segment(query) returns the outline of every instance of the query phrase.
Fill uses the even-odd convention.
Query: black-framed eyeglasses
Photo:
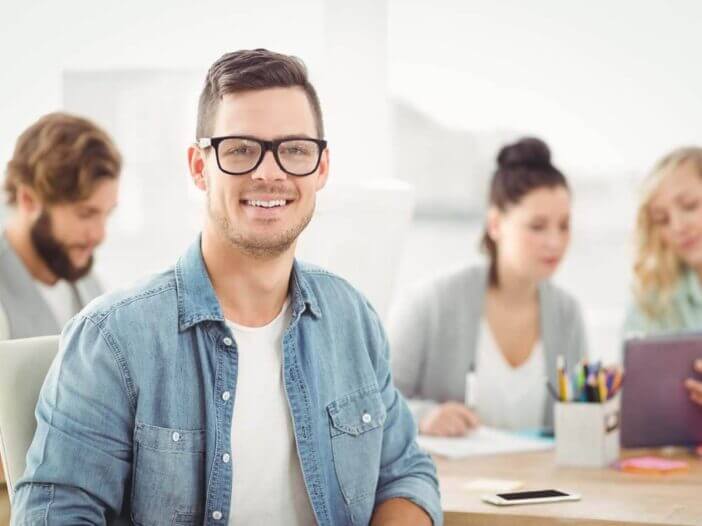
[[[316,171],[320,163],[322,153],[327,146],[326,140],[301,137],[293,137],[271,141],[263,140],[247,136],[221,136],[198,139],[197,143],[200,148],[212,147],[215,151],[217,162],[220,170],[231,175],[244,175],[253,171],[260,165],[267,151],[271,151],[277,164],[285,173],[296,176],[307,176]]]

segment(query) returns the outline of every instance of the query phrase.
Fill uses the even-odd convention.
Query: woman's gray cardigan
[[[488,274],[486,266],[472,266],[450,272],[416,288],[395,304],[388,322],[388,331],[395,384],[409,401],[416,420],[433,405],[450,400],[464,402],[465,376],[475,359],[480,323],[483,316]],[[541,338],[546,360],[544,379],[548,378],[552,385],[556,386],[556,356],[563,354],[568,365],[574,364],[586,356],[586,336],[581,312],[577,301],[567,293],[550,282],[545,280],[539,287]],[[553,428],[553,399],[549,396],[546,405],[544,427]]]

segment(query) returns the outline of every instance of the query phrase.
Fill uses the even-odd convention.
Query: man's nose
[[[268,180],[272,181],[277,180],[286,180],[287,175],[278,164],[272,151],[269,150],[265,152],[262,160],[258,167],[252,172],[252,179],[257,180]]]

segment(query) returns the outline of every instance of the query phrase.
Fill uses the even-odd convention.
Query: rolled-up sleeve
[[[435,466],[430,456],[420,449],[416,441],[416,424],[406,402],[394,385],[390,368],[388,340],[378,321],[378,339],[380,350],[376,365],[376,372],[382,398],[387,411],[387,417],[385,421],[378,488],[376,494],[376,506],[390,498],[406,498],[422,508],[430,515],[435,526],[443,525],[443,515],[441,509],[439,487]]]
[[[80,316],[71,321],[62,334],[59,351],[42,386],[36,409],[37,428],[27,456],[27,466],[13,499],[12,525],[102,524],[118,515],[123,505],[124,493],[131,470],[132,436],[135,395],[125,361],[120,354],[114,338],[90,319]]]

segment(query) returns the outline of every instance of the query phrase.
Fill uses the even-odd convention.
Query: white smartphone
[[[486,495],[482,497],[482,500],[491,504],[502,506],[543,503],[570,501],[576,501],[581,499],[581,495],[552,489],[547,490],[525,491],[506,493],[501,493],[493,495]]]

